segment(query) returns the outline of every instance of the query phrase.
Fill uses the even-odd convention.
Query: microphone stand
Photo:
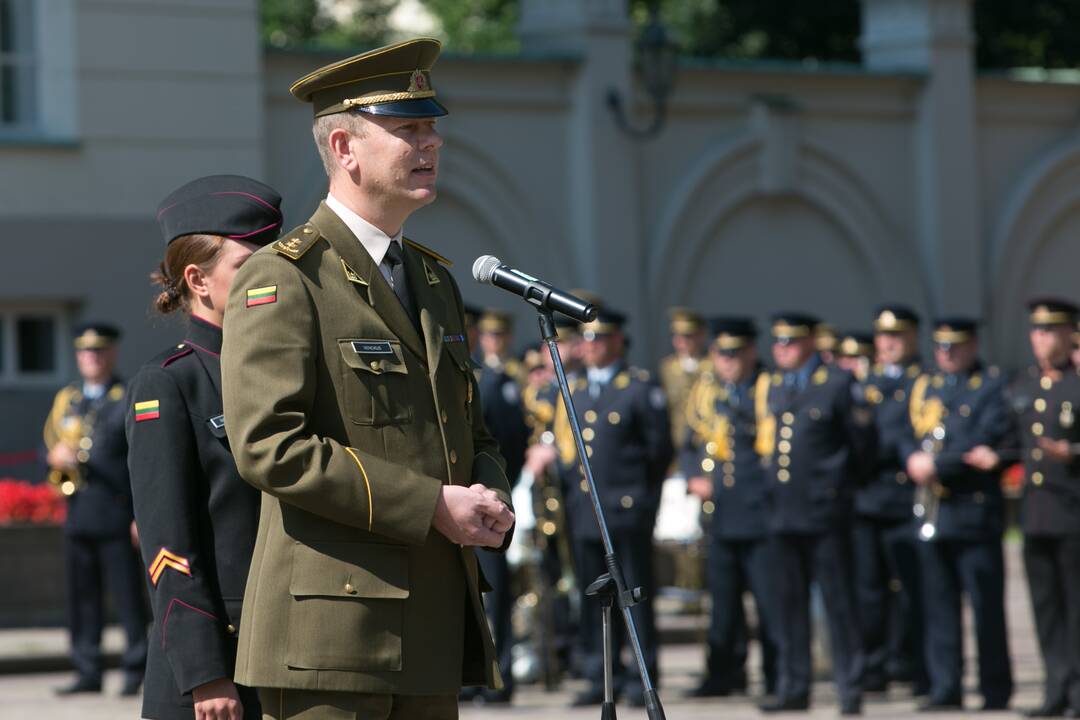
[[[616,605],[623,616],[644,691],[645,707],[650,720],[664,720],[665,716],[657,691],[653,687],[645,661],[631,608],[646,598],[641,587],[628,589],[614,550],[585,447],[569,387],[556,343],[557,332],[551,311],[540,305],[535,305],[538,313],[541,335],[549,350],[575,441],[577,451],[588,485],[590,498],[604,548],[607,571],[586,588],[586,595],[600,598],[602,613],[604,698],[601,708],[601,720],[616,720],[613,669],[613,633],[612,610]]]

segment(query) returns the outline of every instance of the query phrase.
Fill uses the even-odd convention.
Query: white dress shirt
[[[383,261],[390,243],[395,242],[400,246],[402,242],[402,231],[391,237],[347,207],[332,195],[328,193],[325,203],[347,226],[372,258],[389,285],[393,288],[393,282],[389,268]]]

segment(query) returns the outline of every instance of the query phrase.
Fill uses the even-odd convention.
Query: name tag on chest
[[[395,355],[391,345],[388,341],[366,340],[352,341],[351,345],[354,352],[359,355]]]

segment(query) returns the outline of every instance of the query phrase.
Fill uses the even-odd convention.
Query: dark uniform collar
[[[220,356],[222,345],[222,328],[208,321],[192,315],[190,319],[190,323],[185,338],[185,342],[197,350]]]

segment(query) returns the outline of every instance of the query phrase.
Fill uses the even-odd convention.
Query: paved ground
[[[97,697],[61,700],[53,697],[53,688],[68,681],[69,675],[53,673],[0,675],[0,720],[93,720],[139,718],[140,700],[116,698],[121,678],[114,670],[107,675],[105,694]],[[662,698],[668,718],[692,720],[710,718],[733,720],[760,718],[754,698],[740,697],[728,699],[690,700],[683,696],[695,683],[703,661],[703,649],[695,644],[665,646],[661,652]],[[1017,548],[1011,546],[1008,556],[1008,604],[1012,661],[1018,685],[1012,704],[1019,709],[1036,705],[1041,698],[1041,670]],[[568,709],[568,700],[582,687],[578,681],[567,681],[557,692],[547,693],[536,687],[521,688],[511,707],[462,707],[462,720],[493,720],[504,717],[532,718],[538,720],[570,720],[599,717],[599,708]],[[45,653],[63,649],[64,635],[55,631],[0,631],[0,658],[17,653]],[[867,717],[892,718],[910,717],[915,703],[899,688],[887,695],[867,697],[865,710]],[[814,709],[808,714],[794,714],[787,717],[836,718],[836,705],[830,682],[818,682],[814,689]],[[968,662],[968,707],[977,708],[980,700],[974,691],[974,660]],[[618,716],[624,719],[646,718],[644,710],[619,707]],[[979,714],[972,711],[970,715],[982,718],[1017,717],[1015,712]],[[114,631],[107,638],[107,646],[117,647],[119,639]],[[952,720],[963,716],[954,713],[940,716]],[[968,654],[973,654],[969,639]]]

